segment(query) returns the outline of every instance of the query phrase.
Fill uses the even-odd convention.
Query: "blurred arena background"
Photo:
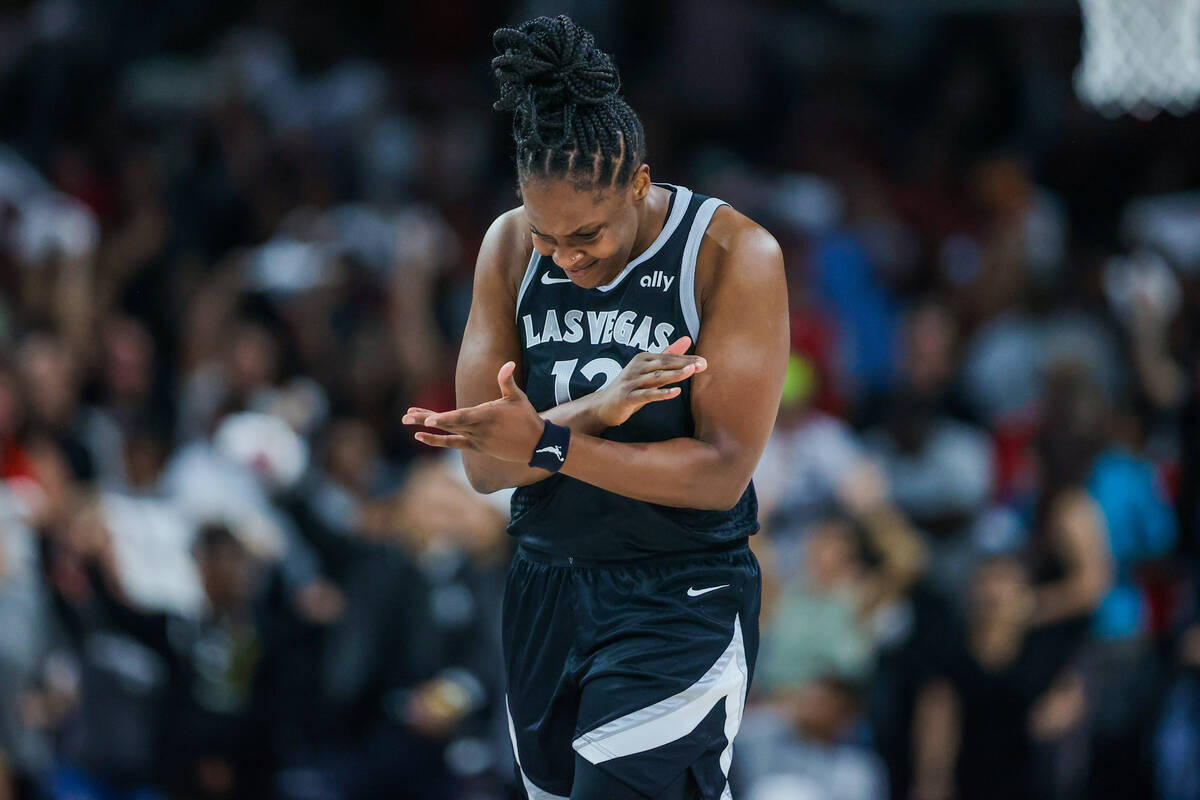
[[[485,800],[515,797],[498,662],[498,599],[508,558],[505,498],[475,496],[453,463],[419,447],[398,421],[407,406],[450,407],[457,344],[469,303],[474,254],[490,220],[516,203],[506,118],[491,111],[491,30],[542,13],[570,12],[617,59],[629,99],[646,123],[653,176],[722,197],[767,226],[785,247],[791,294],[793,357],[777,429],[757,475],[764,529],[755,544],[768,579],[762,654],[733,772],[743,800],[1200,798],[1200,605],[1197,598],[1197,486],[1200,479],[1200,121],[1200,4],[1193,0],[1084,0],[1062,0],[542,1],[40,0],[4,3],[0,28],[0,797],[75,800],[186,798]]]

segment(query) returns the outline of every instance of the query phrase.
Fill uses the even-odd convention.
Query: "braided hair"
[[[494,109],[512,111],[518,178],[522,184],[533,178],[568,178],[580,189],[626,186],[645,158],[644,127],[634,110],[619,96],[620,78],[612,57],[595,47],[593,35],[563,14],[555,18],[539,17],[514,28],[500,28],[492,38],[498,54],[491,63],[501,94]]]

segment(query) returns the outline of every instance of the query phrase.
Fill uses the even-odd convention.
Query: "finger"
[[[402,423],[408,425],[425,425],[428,418],[436,413],[427,409],[413,407],[408,409],[402,419]]]
[[[687,365],[693,365],[698,373],[707,368],[707,361],[703,357],[695,355],[684,355],[663,353],[647,360],[643,365],[643,374],[658,370],[669,369],[679,369]]]
[[[462,409],[430,415],[425,418],[424,425],[445,430],[460,430],[468,428],[476,422],[479,415],[478,407],[471,407]]]
[[[470,441],[468,438],[460,435],[446,435],[432,434],[421,431],[414,434],[414,438],[424,444],[435,447],[451,449],[458,449],[462,450],[471,448]]]
[[[692,339],[688,336],[684,336],[669,345],[663,352],[668,354],[681,355],[686,354],[692,345]]]
[[[502,398],[508,399],[518,397],[522,394],[521,389],[516,384],[514,375],[516,366],[514,361],[508,361],[500,369],[498,375],[498,381]]]
[[[661,369],[641,376],[634,385],[640,388],[653,388],[665,386],[669,384],[688,379],[700,371],[695,364],[687,364],[677,369]]]
[[[682,391],[680,387],[667,387],[665,388],[649,388],[634,390],[629,395],[630,399],[642,402],[642,404],[669,399],[678,396]]]

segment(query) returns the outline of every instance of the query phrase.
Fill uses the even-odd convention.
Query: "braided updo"
[[[494,108],[512,111],[518,177],[522,184],[533,178],[567,178],[581,188],[619,187],[628,183],[645,157],[644,129],[638,116],[619,95],[620,75],[610,56],[595,47],[593,36],[563,14],[555,18],[539,17],[514,28],[500,28],[492,37],[498,54],[491,62],[501,95]]]

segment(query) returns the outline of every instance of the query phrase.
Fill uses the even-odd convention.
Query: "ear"
[[[631,181],[631,188],[633,199],[636,201],[644,200],[648,194],[651,187],[650,170],[648,164],[642,163],[638,168]]]

